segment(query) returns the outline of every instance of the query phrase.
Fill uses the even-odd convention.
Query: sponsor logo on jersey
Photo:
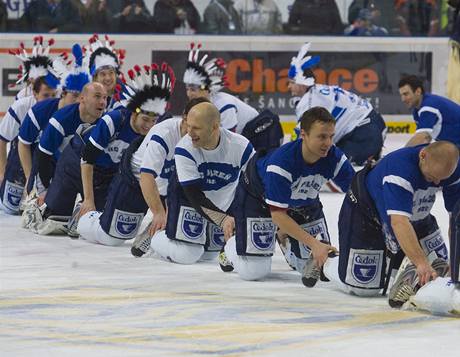
[[[204,228],[204,220],[201,215],[194,210],[190,209],[184,208],[183,213],[182,225],[181,228],[186,237],[190,239],[197,239],[201,238]]]
[[[224,235],[223,230],[219,227],[215,225],[214,224],[211,230],[211,239],[213,244],[219,247],[222,247],[224,244]]]
[[[353,276],[358,282],[363,283],[368,283],[372,281],[376,278],[377,273],[380,262],[380,253],[365,253],[367,254],[359,253],[354,253],[353,260],[353,268],[352,270]]]
[[[435,236],[431,237],[428,237],[428,239],[424,240],[424,244],[426,248],[426,253],[428,254],[434,251],[436,252],[437,256],[447,259],[448,254],[447,252],[447,248],[442,237],[440,236],[439,231],[437,231]]]
[[[275,225],[271,222],[265,221],[267,222],[258,222],[256,221],[251,223],[251,239],[255,247],[261,250],[270,250],[274,243],[274,239]]]
[[[132,214],[117,212],[116,221],[115,226],[118,233],[123,236],[128,236],[132,234],[137,228],[140,220],[140,218],[139,214]]]
[[[14,208],[19,206],[20,200],[21,200],[24,188],[19,186],[13,185],[9,183],[8,182],[5,186],[6,196],[7,201],[10,208]]]

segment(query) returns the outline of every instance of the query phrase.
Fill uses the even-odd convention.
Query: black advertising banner
[[[431,82],[432,52],[330,52],[312,52],[311,55],[318,55],[322,58],[315,70],[317,83],[338,85],[368,99],[379,112],[386,115],[397,114],[407,114],[408,110],[400,101],[398,90],[399,79],[406,74],[414,74],[425,79],[426,89],[429,93],[431,89]],[[294,115],[294,104],[287,87],[288,81],[287,77],[288,69],[291,59],[297,53],[275,52],[268,52],[218,51],[209,53],[209,57],[221,57],[227,62],[226,72],[229,84],[228,91],[254,107],[258,110],[269,109],[280,115]],[[153,51],[152,56],[152,62],[168,62],[173,68],[178,79],[172,101],[172,110],[174,114],[180,114],[186,101],[184,84],[182,80],[189,51]]]

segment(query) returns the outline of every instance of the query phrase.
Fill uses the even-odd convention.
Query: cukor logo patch
[[[368,253],[364,254],[360,253],[353,253],[353,267],[352,272],[355,279],[359,282],[364,283],[368,283],[372,281],[376,278],[379,266],[380,266],[380,253]]]
[[[192,209],[183,208],[182,217],[182,222],[181,229],[184,234],[187,238],[192,239],[192,240],[201,238],[203,234],[204,228],[204,221],[201,215]]]

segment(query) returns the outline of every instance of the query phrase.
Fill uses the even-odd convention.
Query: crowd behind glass
[[[81,32],[144,33],[201,34],[238,35],[275,35],[279,34],[300,35],[392,36],[448,36],[457,18],[460,1],[456,0],[300,0],[285,1],[265,0],[89,0],[26,0],[20,1],[0,0],[0,31],[6,32],[76,33]],[[339,8],[346,11],[342,17]],[[287,15],[283,21],[283,13]]]

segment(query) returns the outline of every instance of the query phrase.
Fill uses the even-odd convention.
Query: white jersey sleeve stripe
[[[433,129],[431,128],[420,128],[422,129],[418,129],[414,132],[416,133],[420,133],[423,132],[432,133],[433,131]]]
[[[102,151],[103,151],[106,149],[103,147],[94,140],[92,136],[89,139],[90,142],[97,148]]]
[[[61,124],[60,124],[54,117],[50,119],[49,124],[52,125],[63,137],[67,136],[65,134],[65,131]]]
[[[102,119],[106,124],[109,130],[111,138],[113,136],[115,132],[115,127],[112,118],[108,115],[104,115],[102,118]]]
[[[271,172],[279,175],[285,178],[290,182],[292,183],[292,176],[289,172],[278,166],[274,165],[268,165],[267,168],[267,172]]]
[[[389,183],[397,185],[406,190],[414,194],[414,190],[410,182],[403,178],[399,176],[393,175],[388,175],[383,178],[382,186],[386,183]]]
[[[277,202],[267,199],[266,198],[265,202],[270,205],[273,206],[283,208],[287,208],[290,206],[287,204]]]
[[[430,112],[434,114],[439,118],[437,119],[442,119],[442,115],[440,111],[437,109],[433,107],[427,106],[423,106],[418,112],[419,117],[423,112]]]
[[[32,122],[37,129],[38,130],[40,131],[41,129],[38,122],[32,109],[32,107],[28,112],[28,114]]]
[[[412,213],[404,212],[406,211],[392,210],[387,210],[387,215],[400,215],[405,216],[410,218],[412,215]]]
[[[24,144],[27,145],[31,145],[32,143],[26,140],[25,140],[20,136],[18,136],[18,140]]]
[[[53,153],[45,149],[39,144],[39,150],[51,156],[53,155]]]
[[[338,174],[343,165],[346,161],[347,159],[345,155],[342,155],[342,156],[340,160],[336,166],[333,176],[336,177]]]

